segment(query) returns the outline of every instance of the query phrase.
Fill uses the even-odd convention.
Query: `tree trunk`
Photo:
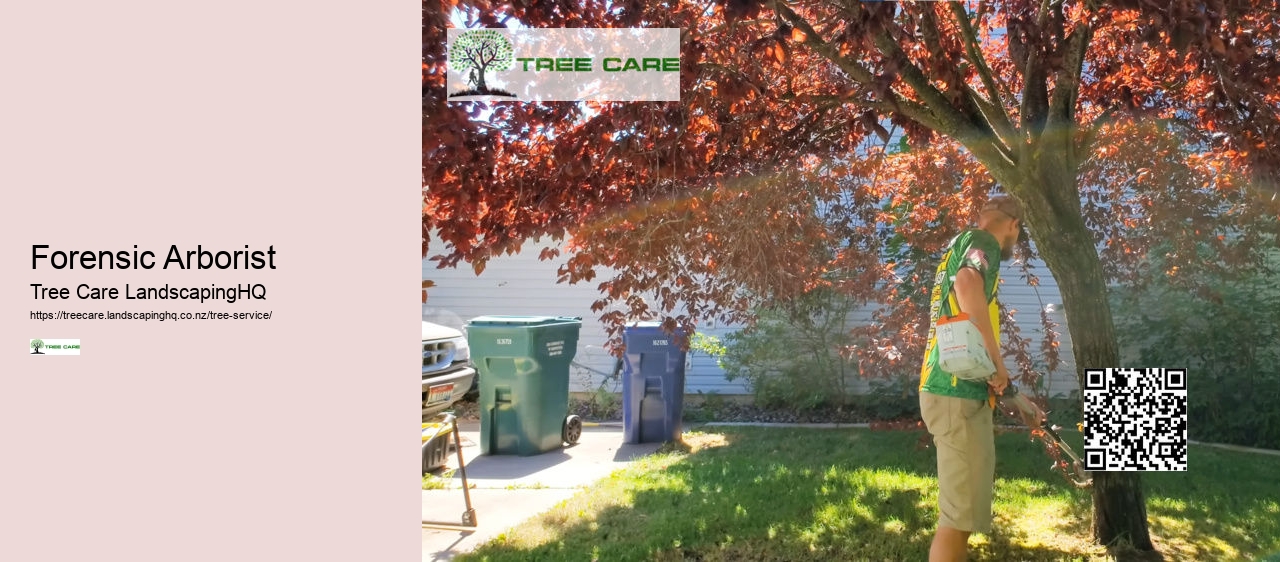
[[[1023,202],[1028,225],[1031,229],[1039,251],[1061,290],[1068,329],[1071,337],[1079,388],[1084,389],[1084,369],[1120,367],[1118,346],[1107,294],[1107,287],[1093,237],[1081,215],[1080,196],[1070,149],[1045,135],[1046,142],[1025,174],[1024,185],[1006,187]],[[1152,551],[1140,474],[1135,472],[1094,472],[1093,477],[1093,539],[1100,544],[1110,546],[1125,542],[1140,551]]]
[[[1072,242],[1055,240],[1040,247],[1062,293],[1068,325],[1072,339],[1078,382],[1084,387],[1084,368],[1120,367],[1117,343],[1099,259],[1088,231],[1083,231],[1084,241],[1075,236],[1059,237]],[[1139,472],[1098,472],[1093,474],[1093,535],[1097,543],[1110,546],[1124,541],[1139,550],[1153,550],[1148,530],[1144,496]]]
[[[1131,544],[1135,549],[1146,551],[1153,550],[1148,530],[1145,500],[1139,472],[1098,472],[1093,474],[1093,485],[1092,489],[1094,508],[1092,531],[1095,538],[1099,543],[1108,546],[1123,543]]]
[[[478,67],[478,77],[479,75],[477,90],[482,93],[488,92],[488,89],[485,80],[485,72],[487,65]]]

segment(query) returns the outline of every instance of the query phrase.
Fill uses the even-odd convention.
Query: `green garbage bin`
[[[581,421],[575,416],[568,416],[568,393],[570,364],[576,353],[581,323],[580,318],[511,316],[482,316],[469,321],[466,330],[473,360],[480,375],[481,454],[515,454],[526,456],[543,453],[563,447],[564,443],[575,444],[581,433]]]

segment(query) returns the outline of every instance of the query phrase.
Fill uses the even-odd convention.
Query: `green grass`
[[[432,490],[449,489],[455,469],[448,469],[443,471],[439,476],[429,473],[422,475],[422,490]]]
[[[824,560],[925,560],[936,520],[935,450],[917,448],[919,433],[857,430],[726,428],[714,433],[687,433],[685,450],[669,449],[642,460],[461,558],[465,561],[551,560],[584,561],[662,560],[745,561]],[[1143,479],[1152,534],[1166,560],[1254,560],[1280,550],[1280,457],[1193,447],[1189,454],[1190,472],[1145,474]],[[1088,541],[1091,501],[1088,490],[1075,489],[1048,469],[1050,461],[1025,434],[1012,433],[997,437],[996,533],[971,538],[973,560],[1111,560],[1105,551]]]

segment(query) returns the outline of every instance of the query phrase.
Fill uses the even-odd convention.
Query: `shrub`
[[[874,379],[869,382],[870,388],[868,392],[856,398],[857,407],[873,420],[888,421],[919,417],[918,377],[914,377],[903,375],[884,380]]]
[[[602,388],[598,388],[584,398],[570,398],[570,412],[578,415],[589,420],[602,421],[609,421],[622,419],[622,404],[621,395]]]
[[[1112,296],[1121,348],[1130,350],[1141,367],[1187,368],[1188,430],[1191,439],[1267,448],[1280,448],[1280,317],[1280,290],[1274,266],[1280,262],[1280,257],[1273,253],[1268,267],[1235,279],[1213,278],[1195,280],[1195,284],[1176,285],[1160,274],[1143,290],[1119,290]]]
[[[842,350],[853,343],[847,318],[856,305],[852,300],[831,290],[821,289],[809,294],[789,308],[766,308],[757,311],[758,322],[753,327],[726,335],[721,346],[703,341],[702,345],[695,344],[695,348],[717,356],[728,380],[744,380],[752,391],[758,406],[765,408],[783,408],[804,411],[847,404],[850,397],[850,383],[857,375],[857,366],[842,354]]]
[[[691,403],[687,401],[683,413],[683,420],[687,422],[700,423],[714,421],[720,418],[720,414],[724,411],[726,403],[725,398],[714,391],[705,393],[699,389],[697,393],[699,400]]]

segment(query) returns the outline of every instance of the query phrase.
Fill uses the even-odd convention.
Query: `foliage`
[[[1186,368],[1188,372],[1188,431],[1191,439],[1280,450],[1280,316],[1280,252],[1272,252],[1267,266],[1230,280],[1219,275],[1200,275],[1192,290],[1162,273],[1149,281],[1144,290],[1120,290],[1116,296],[1121,343],[1137,351],[1132,367]],[[1163,263],[1156,263],[1154,269],[1162,272],[1170,268]],[[1164,263],[1168,259],[1157,253],[1154,261]]]
[[[1070,141],[1078,164],[1102,163],[1134,153],[1116,152],[1103,137],[1160,118],[1178,122],[1180,139],[1220,156],[1247,180],[1234,187],[1270,197],[1274,184],[1269,174],[1280,158],[1277,78],[1280,68],[1276,56],[1277,2],[1080,3],[1016,1],[978,4],[908,3],[761,3],[751,0],[708,6],[694,2],[608,7],[596,3],[567,8],[431,0],[423,3],[423,75],[424,257],[434,235],[447,247],[437,256],[442,267],[466,260],[479,270],[489,257],[515,251],[523,240],[547,233],[557,241],[574,226],[603,222],[624,226],[633,219],[621,209],[679,202],[702,190],[853,159],[824,171],[822,184],[863,176],[864,140],[881,138],[890,122],[920,147],[956,142],[988,173],[975,175],[978,182],[996,180],[1030,198],[1048,185],[1024,189],[1009,173],[1013,165],[1036,177],[1036,146]],[[485,104],[444,102],[445,32],[454,16],[470,27],[504,27],[517,22],[528,27],[676,27],[688,30],[682,40],[682,103]],[[578,279],[592,266],[633,262],[635,241],[610,255],[587,247],[567,269]],[[766,233],[788,224],[786,214],[746,216]],[[1156,180],[1158,169],[1125,177],[1122,183]],[[1064,141],[1052,137],[1063,130],[1072,133]],[[722,295],[725,309],[738,307]],[[486,123],[473,118],[492,111]]]
[[[686,402],[683,414],[683,419],[690,422],[706,422],[715,420],[726,404],[725,397],[714,391],[705,392],[698,390],[696,395],[700,398],[694,403]],[[717,365],[723,368],[722,360],[727,351],[724,342],[721,338],[700,332],[695,332],[689,339],[689,354],[702,353],[717,360]]]
[[[696,393],[699,398],[696,402],[686,401],[682,417],[685,422],[701,423],[715,421],[720,418],[720,414],[724,410],[726,403],[725,397],[714,391],[704,393],[700,390]]]
[[[620,394],[602,388],[598,388],[584,397],[570,397],[570,412],[578,415],[590,421],[614,421],[622,419],[622,402]]]
[[[804,411],[845,404],[851,396],[851,383],[857,376],[857,368],[844,351],[852,344],[849,317],[858,303],[831,289],[819,289],[811,292],[788,308],[760,309],[758,322],[751,327],[725,336],[722,355],[719,360],[728,380],[744,380],[755,395],[756,405],[765,408],[783,408]]]
[[[718,362],[725,354],[727,350],[722,339],[718,337],[709,335],[701,332],[697,332],[692,335],[689,344],[690,353],[701,352],[711,357],[716,358]]]
[[[725,397],[714,391],[706,393],[701,392],[700,390],[698,394],[701,399],[701,404],[709,409],[713,411],[718,410],[724,407],[726,403]]]

